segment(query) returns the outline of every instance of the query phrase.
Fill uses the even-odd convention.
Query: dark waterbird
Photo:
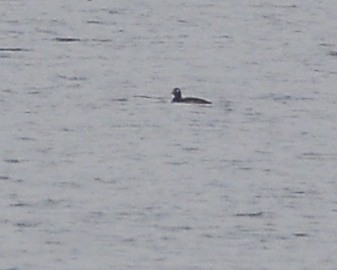
[[[174,98],[172,100],[173,103],[181,103],[198,104],[211,104],[211,102],[200,98],[192,97],[184,97],[183,99],[182,94],[180,88],[174,88],[172,92],[172,93],[174,96]]]

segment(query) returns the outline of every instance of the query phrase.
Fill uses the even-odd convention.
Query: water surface
[[[194,269],[335,269],[337,248],[336,149],[336,34],[337,8],[333,1],[261,1],[175,1],[167,3],[148,0],[131,4],[124,1],[29,1],[0,1],[0,60],[1,64],[0,109],[1,130],[0,189],[1,214],[0,221],[0,269]],[[212,106],[193,106],[169,103],[173,87],[181,87],[184,94],[213,100]]]

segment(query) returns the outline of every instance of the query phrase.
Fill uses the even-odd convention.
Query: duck
[[[172,95],[175,97],[172,99],[172,103],[181,103],[198,104],[211,104],[211,102],[200,98],[192,97],[187,97],[183,98],[182,96],[181,89],[179,88],[174,88],[172,92]]]

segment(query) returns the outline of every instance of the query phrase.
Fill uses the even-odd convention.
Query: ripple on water
[[[328,153],[310,152],[304,152],[298,157],[299,159],[308,160],[317,160],[321,161],[326,160],[330,160],[334,161],[337,160],[337,153]]]
[[[307,233],[300,232],[292,234],[296,237],[300,238],[305,237],[309,237],[309,234]]]
[[[263,216],[263,212],[261,211],[259,212],[252,212],[236,213],[235,216],[238,217],[261,217]]]
[[[27,137],[23,136],[25,137],[19,137],[16,139],[23,141],[36,141],[36,139],[29,137]]]
[[[13,224],[18,227],[23,229],[30,228],[35,228],[39,226],[40,224],[39,222],[25,221],[20,221]]]
[[[272,100],[276,102],[285,103],[283,104],[293,101],[298,101],[313,100],[314,98],[306,96],[296,96],[290,95],[284,94],[286,95],[271,93],[273,94],[264,95],[254,99],[268,100]]]
[[[14,52],[12,53],[19,52],[25,52],[30,50],[23,48],[19,48],[13,47],[15,48],[0,48],[0,52]]]
[[[30,206],[30,204],[23,202],[18,202],[10,204],[11,207],[25,207]]]
[[[61,42],[78,42],[83,41],[79,38],[69,37],[58,37],[54,38],[54,41]]]
[[[12,158],[14,159],[5,159],[5,162],[9,163],[14,164],[20,163],[20,160],[18,159]]]
[[[113,102],[128,102],[128,99],[126,98],[114,98],[110,100]]]
[[[335,56],[337,56],[337,51],[333,50],[335,51],[330,51],[328,54],[328,55],[333,56],[337,57]]]
[[[161,229],[165,231],[171,232],[188,231],[192,230],[194,229],[190,226],[186,225],[187,226],[182,225],[180,226],[160,226]]]

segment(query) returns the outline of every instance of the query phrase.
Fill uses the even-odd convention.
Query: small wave
[[[59,42],[79,42],[83,40],[79,38],[67,37],[57,37],[53,40]]]
[[[16,202],[18,203],[14,203],[9,206],[13,207],[24,207],[31,206],[27,203],[21,202]]]
[[[186,225],[187,226],[182,225],[180,226],[166,226],[160,227],[163,229],[167,231],[173,232],[182,231],[189,231],[194,229],[190,226]]]
[[[104,23],[98,20],[87,20],[87,23],[90,24],[104,24]]]
[[[26,228],[35,228],[39,226],[40,224],[38,222],[24,221],[20,221],[22,222],[18,222],[15,224],[17,227],[25,229]]]
[[[159,103],[166,103],[167,101],[167,99],[162,97],[156,97],[144,95],[135,95],[132,97],[136,98],[147,99],[151,100],[155,100]]]
[[[5,162],[15,164],[21,162],[17,159],[6,159]]]
[[[155,97],[144,95],[137,95],[133,96],[136,98],[151,99],[160,99],[162,98],[156,97]]]
[[[126,98],[114,98],[110,100],[113,102],[126,102],[129,100]]]
[[[308,152],[303,152],[299,157],[299,159],[310,160],[337,160],[337,154],[335,153],[326,153]]]
[[[103,43],[112,42],[112,39],[106,38],[102,38],[84,39],[72,37],[57,37],[53,39],[54,41],[66,43],[79,42],[93,42],[98,43],[96,42]]]
[[[62,79],[70,81],[84,81],[88,79],[86,77],[76,76],[72,76],[58,75],[59,78]]]
[[[253,212],[247,213],[249,212],[245,213],[238,213],[234,215],[237,217],[261,217],[263,214],[262,210],[261,212]]]
[[[306,233],[301,233],[303,232],[299,233],[294,233],[293,235],[296,237],[307,237],[310,235]]]
[[[335,51],[330,51],[329,54],[331,56],[337,56],[337,51],[333,50]]]
[[[191,152],[195,151],[199,151],[199,148],[197,147],[184,147],[183,150],[186,151]]]
[[[262,96],[256,99],[268,100],[268,99],[272,100],[276,102],[280,102],[285,103],[292,101],[300,101],[309,100],[313,100],[313,98],[312,97],[296,96],[289,95],[285,94],[286,95],[269,94],[269,95]]]
[[[10,48],[10,47],[8,48],[0,48],[0,52],[13,52],[11,53],[20,52],[26,52],[31,50],[23,48],[16,47]]]
[[[102,43],[112,42],[112,40],[110,39],[99,39],[95,38],[90,41]]]
[[[275,6],[273,7],[280,8],[296,8],[299,7],[295,4],[289,5],[280,5],[276,4],[272,6]]]

